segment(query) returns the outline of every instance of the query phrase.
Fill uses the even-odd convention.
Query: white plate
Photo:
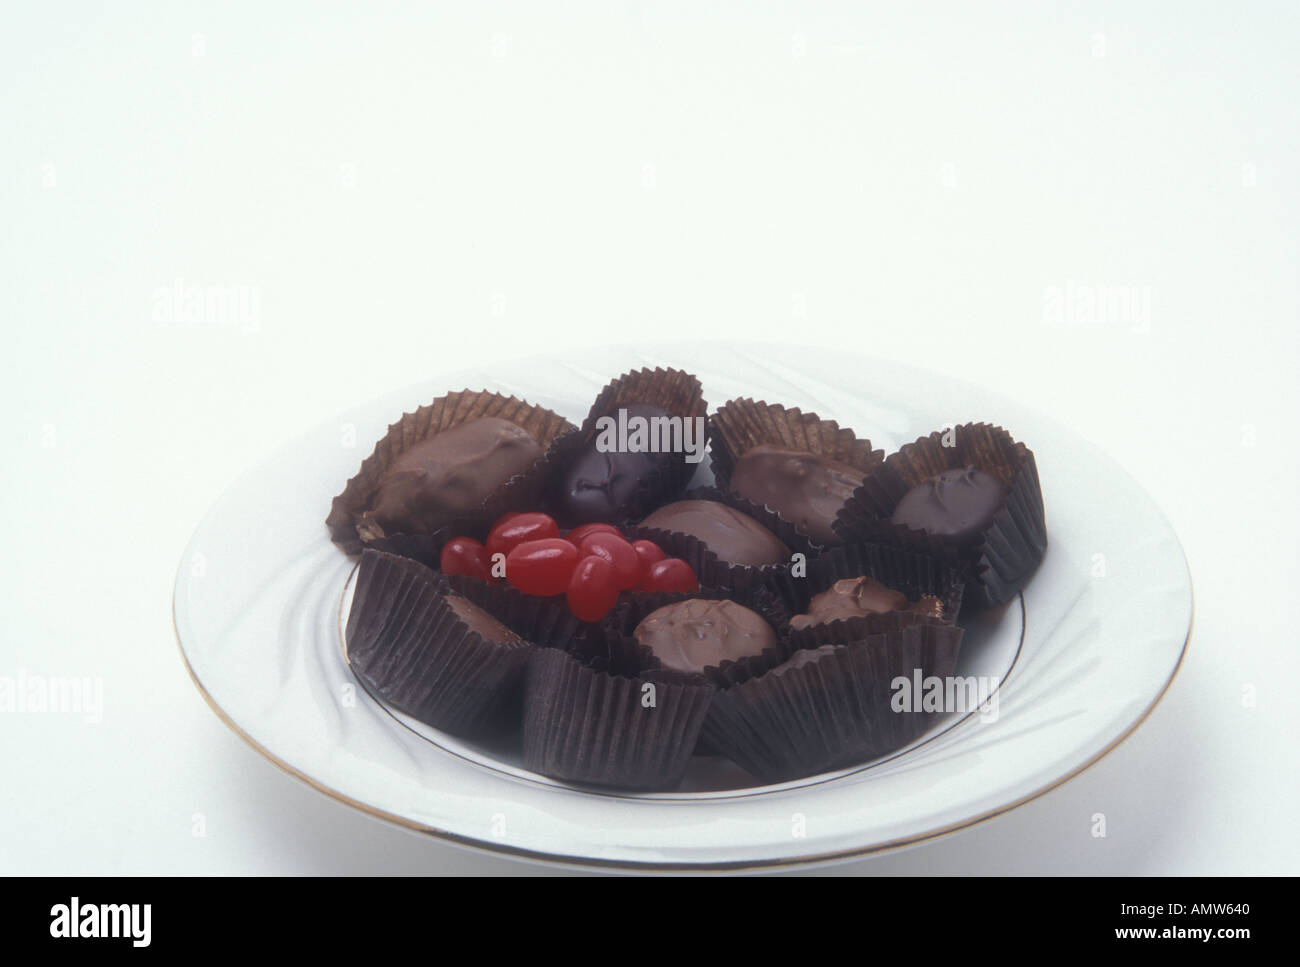
[[[891,363],[793,346],[692,344],[643,350],[612,348],[506,363],[487,371],[449,373],[364,406],[310,432],[232,486],[201,523],[183,556],[175,589],[174,620],[182,652],[199,689],[226,723],[273,762],[334,798],[415,831],[515,855],[589,867],[745,869],[848,858],[919,842],[990,818],[1056,787],[1110,751],[1142,721],[1166,690],[1181,661],[1193,616],[1190,578],[1177,538],[1149,497],[1104,454],[1068,431],[978,388]],[[887,452],[942,426],[978,419],[1000,424],[1035,451],[1045,502],[1050,545],[1045,560],[1019,600],[967,627],[958,673],[1000,679],[996,717],[951,715],[907,749],[877,763],[777,786],[728,789],[736,776],[703,762],[674,793],[637,795],[572,788],[525,771],[512,755],[468,744],[394,713],[361,689],[346,663],[339,631],[355,562],[330,543],[323,521],[333,498],[392,420],[450,390],[487,388],[521,396],[580,422],[597,391],[615,375],[643,365],[674,365],[697,373],[713,406],[742,394],[802,408],[839,421]]]

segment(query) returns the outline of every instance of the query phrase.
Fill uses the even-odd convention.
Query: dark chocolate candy
[[[790,628],[798,630],[839,620],[894,611],[910,611],[942,618],[943,608],[938,598],[928,594],[915,603],[910,602],[907,596],[869,577],[839,579],[829,589],[814,596],[806,613],[793,616],[790,621]]]
[[[933,536],[956,542],[965,541],[978,535],[987,527],[1004,500],[1006,490],[995,477],[975,467],[948,470],[924,480],[905,494],[895,508],[891,517],[892,523],[923,531]]]
[[[700,540],[721,559],[729,563],[751,566],[760,566],[782,563],[790,557],[791,551],[780,539],[756,520],[718,501],[704,500],[683,500],[666,505],[642,520],[642,526],[688,534]]]
[[[731,600],[691,599],[660,607],[643,619],[636,627],[633,635],[640,644],[651,649],[665,668],[683,672],[700,673],[707,667],[720,665],[724,661],[756,656],[776,645],[775,632],[765,619],[755,612]]]
[[[643,483],[664,458],[663,454],[640,451],[602,451],[597,447],[600,436],[596,435],[579,453],[565,472],[557,500],[557,510],[560,516],[573,525],[616,520]],[[639,417],[649,420],[671,416],[667,411],[654,405],[633,403],[622,407],[628,418]]]
[[[376,488],[366,515],[377,520],[386,530],[402,533],[428,533],[480,508],[484,501],[509,479],[529,468],[543,453],[537,442],[517,424],[495,417],[482,417],[448,428],[404,451],[390,466]]]
[[[448,594],[445,600],[460,621],[465,624],[470,631],[477,632],[486,642],[507,643],[522,642],[522,638],[486,611],[460,595]]]
[[[806,451],[761,444],[746,450],[737,461],[730,477],[730,490],[753,502],[771,507],[817,541],[826,544],[840,543],[831,525],[846,500],[863,481],[865,473],[847,464],[817,456]]]

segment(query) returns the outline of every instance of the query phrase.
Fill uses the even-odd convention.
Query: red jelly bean
[[[631,544],[641,563],[641,579],[639,583],[643,583],[648,573],[650,566],[666,557],[665,553],[659,546],[648,540],[638,540]]]
[[[511,511],[504,513],[496,519],[489,531],[489,533],[511,518],[519,516],[520,512]]]
[[[641,561],[632,545],[620,536],[599,532],[588,536],[583,541],[579,549],[583,557],[593,555],[605,558],[614,566],[616,580],[620,589],[631,588],[639,584],[642,577],[642,566]]]
[[[508,554],[518,544],[528,541],[559,537],[559,529],[553,518],[543,513],[517,513],[504,516],[495,524],[487,539],[486,548],[489,556],[499,553]]]
[[[605,523],[592,523],[579,526],[568,532],[565,538],[579,548],[585,538],[596,533],[606,533],[621,537],[621,532],[612,525]]]
[[[699,587],[698,580],[692,568],[683,560],[675,558],[667,558],[651,565],[643,585],[644,590],[674,592],[682,591],[689,592],[696,591]]]
[[[579,560],[579,551],[568,541],[557,537],[521,542],[509,552],[506,558],[506,579],[512,586],[525,593],[542,596],[558,595],[566,592],[573,572]]]
[[[598,621],[605,617],[616,603],[619,592],[615,565],[605,558],[593,555],[582,558],[574,569],[568,585],[566,597],[570,610],[580,620],[588,622]]]
[[[469,537],[456,537],[446,543],[440,553],[440,568],[443,573],[449,575],[462,575],[486,581],[490,580],[490,570],[489,555],[484,545]]]

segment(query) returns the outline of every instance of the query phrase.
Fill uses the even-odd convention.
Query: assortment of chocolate
[[[487,391],[452,393],[396,422],[334,503],[327,522],[335,542],[361,557],[346,633],[349,662],[368,689],[419,720],[455,734],[517,736],[528,769],[566,781],[636,789],[672,789],[695,754],[725,755],[762,782],[783,781],[867,761],[917,738],[935,713],[892,710],[888,691],[896,677],[952,675],[961,643],[960,613],[1005,604],[1027,583],[1047,546],[1042,499],[1032,453],[999,427],[969,423],[925,436],[888,457],[848,429],[800,410],[741,397],[708,414],[698,379],[678,369],[640,369],[617,378],[601,392],[580,428],[545,409]],[[687,490],[707,451],[716,483]]]

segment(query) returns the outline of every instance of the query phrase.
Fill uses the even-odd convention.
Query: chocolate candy
[[[789,558],[791,551],[780,539],[756,520],[718,501],[706,500],[685,500],[669,504],[655,511],[641,522],[642,526],[688,534],[700,540],[724,562],[749,566],[761,566],[781,563]]]
[[[907,610],[929,617],[943,619],[945,615],[944,603],[936,595],[924,595],[917,601],[911,604]]]
[[[523,642],[522,638],[486,611],[462,596],[450,594],[444,599],[460,621],[466,625],[471,632],[477,632],[485,641],[500,643]]]
[[[818,456],[806,451],[761,444],[744,452],[736,462],[730,478],[730,490],[755,503],[769,506],[816,540],[824,544],[840,543],[831,526],[843,503],[862,482],[866,473],[846,464]]]
[[[995,477],[975,467],[948,470],[930,477],[908,491],[897,504],[891,517],[892,523],[923,531],[933,536],[955,542],[961,542],[977,536],[987,527],[1002,504],[1005,496],[1005,489]]]
[[[416,444],[398,456],[377,485],[366,516],[375,518],[386,530],[404,533],[429,533],[481,508],[485,500],[510,478],[527,470],[543,454],[540,445],[517,424],[495,417],[483,417],[448,428]]]
[[[913,605],[906,595],[867,576],[837,580],[830,589],[813,596],[806,613],[793,616],[789,626],[796,631],[833,621],[893,611],[910,611],[942,618],[942,603],[934,595],[926,595]]]
[[[724,661],[758,655],[776,644],[775,632],[765,619],[755,612],[735,602],[726,600],[691,599],[660,607],[643,619],[636,627],[633,635],[639,643],[652,651],[665,668],[683,672],[700,673],[708,666],[718,666]]]
[[[600,451],[597,446],[600,439],[598,434],[580,451],[564,474],[557,500],[556,510],[562,518],[573,524],[617,520],[641,485],[655,470],[665,455],[649,452],[627,451]],[[647,420],[671,416],[665,409],[647,404],[631,403],[623,407],[628,418],[639,417]]]

